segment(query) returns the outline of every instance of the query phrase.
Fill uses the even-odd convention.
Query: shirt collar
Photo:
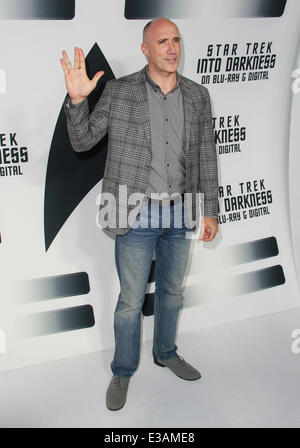
[[[149,74],[148,70],[148,66],[145,66],[145,76],[146,80],[156,92],[157,89],[161,90],[159,86],[153,81]],[[174,91],[178,88],[179,88],[180,84],[180,78],[177,73],[177,82],[175,86],[169,93],[173,92]]]

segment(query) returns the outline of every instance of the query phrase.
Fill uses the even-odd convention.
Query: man
[[[103,72],[98,72],[91,81],[86,74],[83,50],[75,47],[74,69],[64,50],[61,62],[64,71],[68,96],[65,105],[69,135],[74,150],[79,152],[89,150],[108,132],[108,152],[101,194],[111,193],[117,201],[108,214],[108,230],[116,234],[115,250],[116,266],[120,282],[120,293],[114,315],[115,350],[111,368],[113,376],[106,394],[106,406],[112,410],[120,409],[125,404],[129,381],[138,366],[140,351],[141,310],[148,280],[154,250],[156,255],[155,276],[153,357],[156,365],[168,368],[181,378],[188,380],[198,380],[202,375],[177,354],[175,342],[177,320],[183,301],[182,286],[191,240],[186,237],[187,227],[185,222],[180,226],[176,225],[176,217],[184,215],[185,204],[181,196],[188,194],[194,196],[200,192],[204,195],[204,212],[200,239],[206,242],[212,241],[217,232],[218,194],[217,163],[209,95],[207,89],[177,73],[180,56],[180,36],[177,26],[168,19],[159,18],[145,25],[141,49],[149,64],[138,72],[107,83],[100,99],[90,115],[88,109],[87,96],[95,87]],[[144,198],[136,209],[120,191],[125,185],[127,195],[138,194]],[[191,211],[192,217],[197,216],[195,199]],[[167,210],[170,218],[167,225],[162,222]],[[168,199],[158,199],[163,193]]]

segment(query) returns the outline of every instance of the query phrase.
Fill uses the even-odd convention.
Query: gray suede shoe
[[[113,410],[117,410],[121,409],[124,405],[126,401],[127,392],[130,379],[130,376],[129,378],[113,375],[109,386],[107,390],[106,397],[106,405],[108,409]]]
[[[158,360],[154,358],[154,363],[162,367],[167,367],[171,370],[179,377],[186,380],[192,381],[201,378],[201,375],[199,371],[194,368],[189,364],[181,357],[176,354],[176,356],[170,359],[164,360]]]

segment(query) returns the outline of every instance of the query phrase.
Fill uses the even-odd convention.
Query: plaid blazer
[[[106,197],[108,192],[116,199],[105,204],[101,199],[100,212],[108,223],[107,229],[116,234],[124,234],[128,232],[142,204],[137,202],[131,203],[127,200],[134,192],[136,197],[144,197],[149,178],[152,152],[151,147],[151,133],[145,73],[144,68],[142,70],[115,80],[108,81],[102,94],[93,111],[89,114],[88,103],[87,99],[76,105],[69,104],[66,100],[65,107],[69,137],[73,148],[76,152],[88,151],[108,133],[108,152],[102,186],[102,196]],[[186,192],[192,193],[191,215],[194,220],[199,218],[199,211],[196,205],[196,193],[203,193],[204,204],[202,213],[206,216],[218,216],[218,180],[217,161],[210,100],[208,90],[204,87],[187,78],[179,75],[184,107],[186,174]]]

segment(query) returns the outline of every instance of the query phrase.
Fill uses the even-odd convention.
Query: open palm
[[[67,90],[70,97],[71,101],[75,104],[80,102],[87,97],[96,86],[98,81],[104,73],[103,71],[97,72],[92,79],[89,79],[86,72],[85,59],[83,51],[81,48],[75,47],[74,52],[74,68],[73,68],[65,50],[62,52],[63,58],[60,59],[61,64],[65,75],[65,81]]]

